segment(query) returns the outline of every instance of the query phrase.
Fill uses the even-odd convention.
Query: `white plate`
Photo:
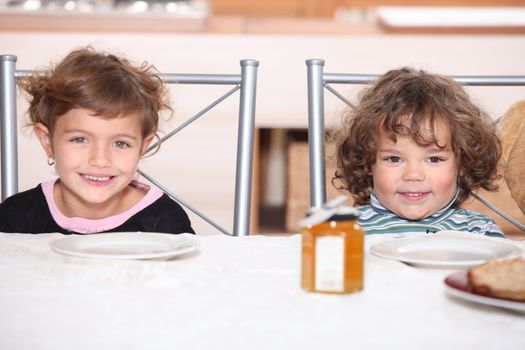
[[[447,277],[444,282],[446,287],[446,292],[453,296],[473,302],[488,305],[509,309],[520,312],[525,312],[525,302],[515,301],[485,296],[473,293],[469,285],[467,271],[459,271]]]
[[[502,239],[495,239],[481,238],[473,235],[472,237],[466,237],[463,235],[459,237],[443,236],[430,236],[410,238],[397,238],[376,244],[370,247],[370,252],[376,256],[399,261],[416,266],[450,268],[461,268],[479,265],[490,259],[519,257],[522,253],[521,249],[515,245]]]
[[[73,235],[50,242],[50,247],[57,252],[68,255],[80,257],[112,259],[166,259],[193,251],[198,248],[198,243],[194,234],[173,234],[142,232],[116,232],[114,233],[105,233],[86,235]]]

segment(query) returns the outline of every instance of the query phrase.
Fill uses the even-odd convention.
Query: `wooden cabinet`
[[[271,16],[284,17],[332,17],[334,9],[338,6],[339,0],[325,0],[321,1],[315,0],[271,0],[255,1],[233,0],[210,0],[213,13],[219,15],[237,15],[255,17]]]

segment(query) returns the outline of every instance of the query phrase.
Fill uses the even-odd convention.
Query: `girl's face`
[[[135,175],[138,162],[144,150],[152,140],[152,135],[143,140],[141,133],[141,126],[138,116],[133,114],[117,118],[104,118],[92,115],[91,111],[83,109],[73,109],[59,117],[52,133],[42,124],[35,125],[35,131],[48,155],[55,159],[56,170],[60,178],[54,190],[55,199],[60,210],[67,216],[77,216],[87,218],[101,218],[120,213],[128,209],[141,198],[134,188],[128,185]]]
[[[427,147],[418,146],[409,136],[397,136],[397,143],[390,140],[384,133],[380,133],[378,140],[378,148],[376,161],[372,168],[373,185],[375,194],[382,205],[400,217],[411,220],[419,220],[430,216],[450,202],[456,191],[459,168],[451,146],[451,133],[448,125],[438,121],[435,125],[434,131],[438,144],[446,147],[440,148],[433,144]],[[427,135],[430,136],[430,129]]]

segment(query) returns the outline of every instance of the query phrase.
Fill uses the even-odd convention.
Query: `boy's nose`
[[[421,165],[411,163],[407,163],[404,170],[403,175],[403,180],[406,181],[421,181],[425,179],[425,174],[424,170]]]

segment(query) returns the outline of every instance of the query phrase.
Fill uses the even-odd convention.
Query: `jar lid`
[[[353,220],[359,217],[361,213],[359,211],[357,208],[345,206],[340,206],[342,207],[337,208],[338,210],[328,219],[331,220],[340,221],[349,220]]]
[[[334,206],[334,203],[341,203],[341,197],[345,200],[348,198],[345,196],[341,196],[334,200],[324,205],[320,208],[314,207],[310,208],[307,213],[307,218],[300,221],[300,227],[310,227],[319,224],[328,220],[334,220],[338,221],[349,220],[354,220],[361,214],[357,208],[345,206]]]

